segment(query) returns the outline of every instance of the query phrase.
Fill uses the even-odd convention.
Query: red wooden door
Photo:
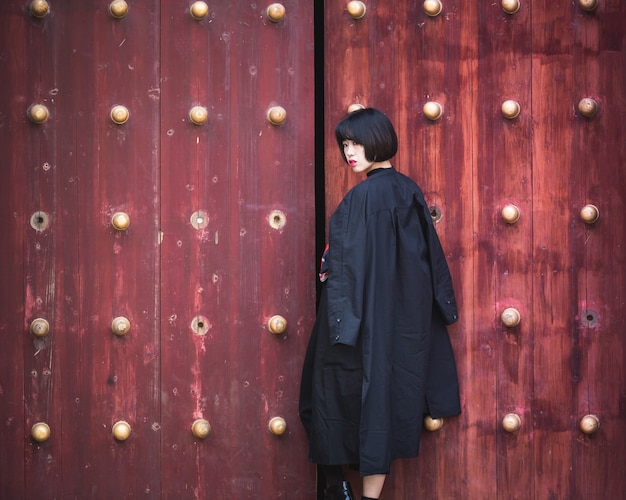
[[[2,213],[7,219],[10,236],[2,241],[2,338],[10,347],[2,353],[1,497],[6,498],[101,498],[133,492],[160,492],[159,461],[137,460],[138,456],[159,456],[160,443],[154,428],[160,419],[159,368],[159,296],[154,292],[159,283],[158,220],[158,158],[154,153],[154,139],[159,129],[159,105],[151,93],[159,84],[158,65],[148,63],[143,47],[157,45],[159,28],[155,2],[135,5],[133,15],[119,23],[108,14],[107,5],[54,5],[42,19],[31,15],[28,4],[6,1],[2,6],[2,130]],[[131,115],[126,125],[115,125],[109,117],[112,106],[127,105]],[[123,443],[112,438],[112,426],[120,420],[129,423],[132,437]],[[123,232],[112,228],[111,219],[115,212],[127,212],[131,226]],[[44,105],[50,115],[39,124],[26,116],[31,105]],[[122,337],[112,334],[112,322],[122,316],[130,322],[130,332]],[[41,443],[30,437],[32,427],[39,422],[48,426],[50,437]],[[50,325],[46,335],[36,336],[28,330],[40,318]]]
[[[297,392],[302,359],[315,308],[314,262],[313,5],[289,3],[284,18],[269,20],[266,5],[230,2],[191,12],[190,5],[144,0],[136,2],[83,2],[33,2],[4,2],[0,8],[0,95],[1,207],[8,231],[0,244],[2,280],[0,314],[0,335],[6,346],[0,353],[0,498],[248,498],[314,495],[313,469],[306,459],[305,438],[297,417]],[[269,124],[266,112],[275,105],[286,109],[286,121],[278,125]],[[45,106],[50,114],[40,123],[26,116],[32,104]],[[192,423],[203,418],[212,428],[205,438],[192,434]],[[194,125],[189,114],[194,105],[206,108],[207,122]],[[116,124],[110,112],[119,104],[129,119]],[[122,224],[116,228],[111,221],[122,211]],[[268,425],[275,416],[286,428]],[[285,319],[268,323],[276,315]]]
[[[283,20],[269,21],[263,4],[233,2],[220,6],[212,5],[206,18],[197,21],[172,4],[162,3],[161,60],[161,123],[162,333],[161,360],[163,497],[175,499],[195,494],[200,498],[263,498],[311,496],[314,488],[313,468],[306,462],[305,437],[297,415],[298,386],[303,355],[315,309],[314,260],[314,172],[312,4],[289,2]],[[205,440],[194,438],[189,428],[196,419],[206,419],[213,429]],[[194,105],[207,109],[207,121],[199,126],[187,118]],[[276,125],[268,122],[268,111],[278,106],[287,113],[283,123]],[[274,417],[284,419],[287,426],[283,435],[273,435],[267,428]],[[284,333],[272,333],[268,321],[275,316],[283,317],[287,325]]]
[[[367,1],[365,15],[355,20],[346,1],[332,0],[325,7],[325,114],[327,210],[331,213],[347,190],[362,179],[345,168],[334,145],[333,127],[353,103],[377,107],[388,113],[398,128],[401,146],[394,164],[422,185],[427,199],[441,218],[437,226],[452,269],[461,310],[459,323],[450,329],[461,380],[463,415],[445,422],[442,429],[424,437],[420,459],[395,462],[383,494],[387,498],[622,498],[625,491],[622,469],[626,421],[623,410],[625,352],[622,332],[624,309],[624,225],[620,215],[624,211],[625,109],[624,79],[626,7],[618,1],[601,1],[595,10],[587,11],[577,2],[521,1],[519,11],[508,13],[502,8],[515,2],[478,2],[442,1],[442,12],[425,12],[437,2]],[[592,98],[600,105],[597,114],[586,118],[577,107],[583,98]],[[589,204],[597,206],[601,217],[591,224],[581,219],[580,211]],[[518,326],[505,326],[500,315],[514,307],[522,317]],[[429,120],[425,104],[439,102],[444,112],[439,119]],[[506,117],[501,109],[507,100],[519,103],[520,115]],[[520,220],[507,222],[501,212],[512,204],[520,210]],[[589,435],[581,430],[581,423],[594,422],[592,415],[600,421],[599,431]],[[521,422],[517,432],[503,424]]]
[[[302,358],[314,316],[314,108],[323,105],[327,213],[358,179],[341,165],[331,130],[353,102],[379,107],[392,117],[402,142],[395,164],[421,184],[432,207],[454,276],[462,318],[451,330],[462,386],[463,414],[424,436],[421,458],[395,462],[383,498],[623,498],[625,361],[624,338],[624,166],[626,162],[624,73],[626,65],[625,5],[617,0],[600,0],[596,10],[585,11],[578,2],[522,1],[518,12],[504,13],[501,3],[444,1],[442,13],[429,17],[420,2],[368,0],[364,18],[352,19],[345,0],[318,2],[317,33],[324,36],[324,103],[314,103],[314,2],[285,2],[285,17],[269,20],[264,3],[208,3],[206,11],[159,0],[129,1],[126,16],[112,17],[108,2],[52,2],[40,18],[30,12],[30,2],[5,1],[0,7],[0,211],[5,221],[0,253],[0,492],[1,498],[314,498],[314,468],[306,461],[306,441],[297,417],[297,391]],[[49,115],[41,124],[26,116],[32,104],[46,105]],[[522,316],[518,326],[505,327],[500,314],[513,306]],[[577,108],[583,97],[596,100],[599,112],[587,118]],[[431,122],[422,109],[431,100],[442,104],[443,116]],[[508,120],[500,109],[506,99],[520,103],[520,116]],[[129,120],[117,125],[109,115],[116,104],[128,108]],[[596,415],[601,427],[591,435],[580,430],[585,416]],[[508,224],[500,214],[508,204],[520,208],[520,220]],[[279,106],[287,113],[283,124],[268,123],[268,109]],[[587,224],[579,215],[586,205],[596,205],[600,218]],[[508,433],[501,424],[509,413],[519,416],[520,429]],[[191,426],[198,421],[211,425],[207,437],[194,436]],[[131,225],[115,229],[111,218],[122,211]],[[282,435],[269,431],[274,417],[287,424]],[[117,423],[128,423],[129,437],[112,432]]]

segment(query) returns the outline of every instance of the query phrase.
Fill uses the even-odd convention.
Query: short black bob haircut
[[[363,108],[350,113],[337,124],[335,131],[336,139],[343,158],[347,162],[343,149],[343,141],[350,140],[363,146],[366,159],[370,161],[382,162],[390,159],[397,153],[398,145],[397,135],[391,122],[385,114],[374,108]]]

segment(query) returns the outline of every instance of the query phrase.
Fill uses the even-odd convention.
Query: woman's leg
[[[378,499],[382,491],[386,477],[386,474],[374,474],[374,475],[363,476],[363,496],[374,499]]]

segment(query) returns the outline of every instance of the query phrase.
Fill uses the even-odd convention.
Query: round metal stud
[[[354,19],[360,19],[364,17],[366,13],[366,6],[363,2],[359,1],[350,1],[347,5],[347,10],[349,15]]]
[[[507,100],[502,103],[501,107],[501,111],[503,116],[508,119],[513,119],[520,115],[521,108],[518,102],[514,100]]]
[[[50,9],[48,2],[45,0],[33,0],[30,5],[30,11],[33,16],[37,18],[43,18],[49,13]]]
[[[600,215],[598,207],[592,204],[587,204],[581,209],[580,214],[580,218],[587,224],[593,224],[599,219]]]
[[[286,429],[286,422],[284,418],[276,416],[272,418],[269,422],[268,427],[271,433],[275,435],[281,435],[285,433]]]
[[[587,118],[591,118],[591,117],[595,116],[598,111],[598,105],[597,101],[591,98],[584,98],[579,101],[578,105],[578,109],[581,115]]]
[[[201,20],[205,18],[208,14],[209,10],[208,5],[203,1],[196,1],[191,5],[190,9],[190,13],[192,17],[196,20]]]
[[[582,9],[588,11],[592,11],[596,9],[598,5],[598,0],[579,0],[579,4]]]
[[[40,104],[32,104],[28,109],[27,114],[30,121],[36,124],[41,124],[45,122],[49,117],[49,112],[48,108],[44,105]]]
[[[512,204],[508,204],[503,207],[501,214],[502,218],[509,224],[513,224],[517,222],[520,218],[521,214],[520,209],[516,205]]]
[[[279,106],[274,106],[269,108],[267,112],[267,120],[273,125],[281,125],[286,119],[286,111],[283,107]]]
[[[110,115],[111,120],[115,123],[119,125],[126,123],[128,121],[130,114],[128,108],[122,105],[116,105],[111,108]]]
[[[31,431],[31,436],[35,441],[39,442],[43,442],[49,439],[51,432],[50,428],[47,423],[43,422],[37,422],[32,426]]]
[[[130,218],[128,214],[124,212],[117,212],[112,215],[111,224],[113,228],[119,231],[123,231],[129,228],[130,222]]]
[[[37,337],[43,337],[49,334],[49,324],[47,320],[43,318],[36,318],[31,322],[30,326],[30,330],[33,335]]]
[[[360,110],[365,109],[365,106],[362,104],[358,103],[354,103],[349,105],[347,110],[348,114],[350,114],[356,111]]]
[[[201,106],[193,106],[189,112],[189,118],[192,123],[196,125],[202,125],[207,121],[208,117],[208,112],[206,108]]]
[[[120,420],[115,423],[112,428],[112,434],[115,439],[119,441],[124,441],[129,438],[132,430],[130,425],[125,420]]]
[[[423,9],[426,14],[431,17],[437,17],[441,12],[443,7],[440,0],[425,0],[423,5]]]
[[[112,331],[115,335],[120,337],[124,336],[129,333],[131,327],[130,322],[127,318],[121,316],[113,319],[111,326]]]
[[[432,432],[436,431],[442,428],[444,422],[443,418],[437,418],[433,419],[430,415],[427,415],[424,419],[424,425],[426,429]]]
[[[118,19],[124,18],[128,13],[128,3],[124,0],[113,0],[109,6],[109,11],[111,16]]]
[[[521,316],[519,312],[516,308],[510,307],[502,312],[501,316],[501,320],[504,325],[509,328],[513,328],[519,324],[521,320]]]
[[[274,229],[281,229],[285,226],[286,222],[286,215],[282,211],[278,210],[273,210],[268,217],[268,221],[270,226]]]
[[[518,0],[502,0],[502,10],[508,14],[513,14],[519,11],[520,7],[520,1]]]
[[[209,422],[205,419],[196,419],[193,423],[191,427],[192,434],[196,437],[201,439],[205,439],[209,435],[211,431],[211,426]]]
[[[279,315],[274,315],[269,319],[267,325],[269,330],[273,334],[278,335],[282,334],[286,331],[287,323],[286,319]]]
[[[505,431],[511,433],[517,432],[521,427],[521,419],[518,414],[514,413],[506,414],[502,420],[502,426]]]
[[[591,414],[584,416],[581,420],[579,425],[582,432],[588,435],[594,434],[598,431],[600,426],[600,422],[597,416]]]
[[[443,110],[441,104],[435,101],[431,101],[424,104],[423,109],[424,114],[429,120],[434,121],[438,120],[442,116]]]
[[[267,18],[272,22],[277,23],[283,20],[286,12],[285,8],[282,4],[278,3],[274,3],[269,5],[266,11]]]

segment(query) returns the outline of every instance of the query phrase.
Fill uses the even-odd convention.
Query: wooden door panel
[[[314,214],[312,5],[288,4],[285,19],[275,24],[265,17],[265,6],[240,3],[226,6],[212,6],[206,20],[194,20],[186,10],[172,4],[164,9],[162,32],[162,226],[163,340],[162,361],[163,427],[162,468],[167,498],[216,497],[255,498],[281,496],[313,496],[313,467],[307,463],[305,437],[297,416],[298,386],[302,359],[314,313]],[[287,110],[287,121],[279,127],[267,122],[267,109],[277,104]],[[195,438],[189,430],[193,420],[203,418],[210,422],[212,432],[204,439]],[[287,319],[287,332],[276,336],[268,331],[267,322],[276,313]],[[206,107],[209,119],[202,125],[191,124],[187,113],[195,105]],[[281,437],[269,433],[268,422],[275,416],[284,418],[288,428]],[[192,330],[193,318],[199,318],[205,328]]]
[[[522,2],[518,13],[505,14],[500,3],[477,5],[445,1],[440,16],[426,17],[421,6],[408,2],[367,2],[367,14],[360,20],[351,19],[342,1],[326,3],[325,17],[326,91],[325,116],[327,210],[330,215],[345,192],[359,180],[343,168],[334,145],[333,128],[353,101],[383,109],[397,125],[401,146],[395,162],[423,186],[428,201],[442,208],[444,216],[438,227],[451,266],[461,305],[460,323],[451,329],[462,385],[463,415],[446,423],[441,434],[425,434],[420,460],[395,462],[384,493],[396,499],[423,496],[502,498],[591,497],[607,491],[619,497],[625,487],[606,454],[621,455],[611,444],[620,441],[615,426],[625,424],[617,409],[624,386],[623,353],[614,329],[623,310],[623,258],[614,254],[623,244],[623,231],[611,214],[624,208],[617,191],[623,189],[623,124],[614,122],[625,104],[618,82],[623,76],[624,38],[617,24],[624,21],[624,8],[617,2],[601,3],[595,11],[586,12],[576,3]],[[578,429],[582,416],[599,413],[606,415],[607,427],[590,437]],[[585,204],[596,202],[605,216],[591,226],[581,221],[578,213]],[[600,103],[600,113],[589,120],[575,110],[582,97],[595,97]],[[427,99],[443,103],[444,114],[436,123],[426,121],[420,110]],[[514,329],[504,326],[499,316],[507,306],[519,309],[522,320]],[[521,104],[521,115],[508,121],[499,108],[509,98]],[[511,434],[502,429],[502,418],[509,412],[520,416],[521,429]],[[501,216],[502,207],[511,203],[519,207],[522,218],[510,225]]]
[[[624,38],[623,28],[626,12],[623,5],[613,1],[604,3],[596,12],[573,11],[570,19],[574,28],[572,42],[572,85],[569,94],[573,107],[585,96],[599,101],[599,113],[591,118],[585,118],[576,113],[572,120],[570,146],[573,152],[570,179],[572,193],[569,204],[569,219],[571,226],[571,251],[580,265],[573,277],[573,288],[576,292],[576,308],[573,312],[572,349],[569,362],[571,373],[575,426],[587,414],[597,415],[600,421],[600,431],[592,436],[580,435],[572,443],[573,480],[571,490],[583,492],[589,496],[603,488],[607,497],[622,497],[626,488],[613,467],[607,464],[608,457],[622,455],[623,449],[624,414],[620,407],[625,382],[623,338],[617,326],[622,323],[624,307],[623,292],[624,256],[615,250],[624,244],[624,226],[618,214],[624,210],[624,160],[626,153],[623,140],[625,129],[622,117],[625,107],[623,86]],[[597,204],[601,217],[595,224],[583,224],[579,216],[580,209],[588,203]],[[616,148],[607,148],[607,144],[618,144]]]
[[[481,243],[475,256],[478,263],[474,293],[486,309],[473,327],[487,333],[485,341],[491,350],[495,365],[495,374],[483,374],[492,384],[496,413],[486,415],[491,432],[495,436],[496,466],[496,482],[490,495],[502,498],[526,498],[534,483],[533,436],[531,432],[505,432],[501,427],[508,415],[517,415],[526,431],[533,419],[533,367],[532,320],[529,306],[533,300],[532,277],[531,271],[533,218],[531,144],[528,140],[532,133],[531,91],[527,76],[531,73],[530,40],[530,5],[524,4],[514,16],[504,12],[500,3],[478,9],[478,67],[476,72],[478,141],[474,198],[477,204],[476,230]],[[520,312],[521,322],[516,326],[505,326],[500,316],[510,307]],[[516,222],[506,222],[501,211],[511,205],[519,209],[520,217]],[[506,101],[516,102],[520,109],[519,117],[512,117],[508,112]]]
[[[26,82],[28,73],[29,52],[26,41],[31,30],[22,19],[23,14],[3,3],[0,7],[0,17],[6,20],[0,33],[0,72],[13,78],[0,78],[0,129],[4,137],[12,139],[0,141],[0,152],[3,158],[0,170],[3,180],[0,184],[0,212],[5,219],[5,234],[0,240],[0,261],[2,268],[0,295],[0,337],[5,345],[1,351],[0,404],[1,423],[0,428],[0,464],[0,496],[7,498],[19,498],[23,496],[24,483],[13,479],[24,477],[25,465],[23,458],[27,447],[24,399],[25,389],[24,360],[27,347],[32,356],[31,342],[26,333],[28,327],[24,304],[25,290],[24,276],[25,228],[29,223],[27,212],[28,204],[25,194],[15,186],[25,186],[29,177],[22,163],[33,157],[29,139],[29,129],[25,125]]]
[[[314,316],[316,263],[314,257],[314,8],[324,24],[324,121],[327,214],[359,179],[341,163],[332,130],[352,102],[378,107],[390,115],[401,139],[395,166],[415,179],[443,216],[437,227],[452,269],[462,320],[450,329],[461,380],[463,413],[435,433],[424,432],[420,458],[394,462],[384,498],[622,498],[625,488],[622,475],[626,352],[623,347],[624,287],[624,131],[625,4],[607,0],[588,13],[577,3],[524,1],[517,13],[505,14],[500,3],[443,2],[443,13],[427,17],[421,2],[369,0],[364,18],[352,20],[343,1],[287,3],[283,21],[269,22],[263,4],[210,4],[206,19],[194,20],[187,5],[145,0],[130,3],[127,17],[111,18],[107,2],[51,3],[47,17],[32,17],[28,3],[4,2],[0,7],[0,72],[11,77],[0,79],[0,206],[6,222],[0,249],[0,443],[0,498],[68,497],[233,498],[314,497],[314,468],[306,459],[306,440],[296,413],[301,362]],[[31,103],[45,103],[51,114],[44,124],[31,123],[25,115]],[[267,109],[277,104],[287,109],[287,120],[280,127],[267,123]],[[600,109],[594,117],[582,117],[576,106],[584,96],[597,100]],[[505,328],[499,314],[511,305],[521,311],[521,324]],[[115,441],[110,428],[120,419],[133,427],[128,441]],[[42,421],[51,427],[50,439],[40,443],[30,437],[32,424]],[[115,103],[129,107],[130,120],[113,125],[108,114]],[[443,104],[443,117],[428,121],[421,108],[431,99]],[[506,98],[520,102],[520,116],[508,121],[499,108]],[[132,330],[121,338],[110,331],[115,316],[127,316]],[[520,207],[521,220],[508,225],[499,214],[508,202]],[[203,417],[213,426],[205,440],[193,436],[190,424]],[[578,214],[587,203],[599,207],[600,220],[587,225]],[[28,330],[32,320],[48,319],[50,334],[38,339]],[[584,415],[598,416],[600,429],[589,436],[579,429]],[[287,319],[286,333],[271,334],[267,322],[275,313]],[[501,426],[506,413],[519,414],[522,428],[509,434]],[[114,230],[110,218],[117,210],[130,214],[128,230]],[[288,430],[278,437],[267,430],[271,417],[284,417]],[[197,105],[207,108],[207,122],[192,125],[188,111]],[[358,493],[360,478],[350,475]]]
[[[117,494],[160,496],[159,460],[146,460],[142,457],[158,457],[160,444],[160,382],[159,277],[158,215],[160,210],[158,149],[159,125],[159,67],[154,62],[159,33],[159,3],[153,0],[130,5],[128,15],[122,19],[115,19],[108,14],[106,5],[95,9],[86,19],[94,23],[76,43],[93,33],[93,59],[97,64],[91,87],[76,95],[76,100],[82,104],[77,115],[84,115],[89,125],[78,136],[78,171],[85,188],[78,191],[78,228],[94,226],[97,230],[80,232],[78,270],[81,282],[81,358],[85,371],[81,380],[80,397],[89,401],[85,414],[90,438],[87,450],[95,455],[84,461],[89,464],[88,477],[94,495],[113,496]],[[111,436],[112,426],[119,421],[127,421],[133,431],[127,441],[117,441]],[[130,322],[130,333],[120,337],[112,334],[111,323],[115,317],[126,317]],[[114,105],[124,105],[131,115],[126,123],[119,125],[112,122],[110,112]],[[131,225],[125,230],[116,230],[110,220],[116,212],[128,213]],[[101,477],[115,477],[117,482],[103,481]],[[80,81],[76,74],[71,81]]]
[[[159,14],[149,2],[134,7],[134,17],[115,21],[104,6],[88,5],[78,10],[69,5],[53,5],[47,15],[39,20],[29,14],[28,8],[14,3],[3,6],[12,27],[7,34],[12,40],[2,46],[12,80],[1,92],[10,112],[5,123],[9,137],[1,146],[10,160],[8,185],[20,196],[7,196],[6,213],[14,214],[12,229],[16,235],[12,254],[3,254],[3,268],[8,270],[6,258],[18,258],[16,285],[22,283],[23,318],[12,326],[22,348],[21,359],[3,359],[3,366],[19,366],[24,376],[12,380],[3,394],[19,394],[2,408],[24,406],[25,412],[1,420],[21,419],[16,434],[22,445],[9,450],[22,459],[3,459],[3,490],[11,498],[27,498],[135,495],[140,492],[159,497],[158,461],[139,460],[139,456],[158,456],[159,388],[158,276],[158,180],[154,138],[158,127],[158,104],[149,91],[158,87],[157,66],[151,64]],[[46,122],[36,126],[25,117],[30,103],[45,103],[51,114]],[[131,118],[126,125],[114,125],[108,116],[112,105],[122,102],[130,108]],[[115,441],[110,431],[114,421],[127,419],[133,430],[130,438],[123,443]],[[50,334],[38,340],[27,330],[31,321],[39,316],[49,320]],[[116,338],[110,328],[115,316],[128,316],[132,329],[125,338]],[[111,228],[111,217],[118,209],[129,213],[132,225],[122,233]],[[32,424],[45,421],[51,429],[50,438],[40,444],[29,437]],[[39,231],[31,227],[30,215],[39,213],[49,224]]]
[[[17,91],[26,107],[33,103],[42,103],[48,108],[50,115],[45,124],[34,124],[27,120],[24,108],[13,130],[17,137],[25,139],[25,153],[15,166],[26,173],[26,185],[21,194],[27,201],[19,229],[25,245],[21,280],[25,283],[24,304],[25,308],[24,329],[19,332],[27,343],[23,354],[25,419],[22,438],[25,442],[25,479],[21,495],[27,497],[60,496],[63,492],[60,478],[66,465],[63,454],[62,438],[70,420],[62,409],[67,405],[69,383],[80,379],[76,364],[70,361],[76,353],[76,343],[71,340],[78,333],[71,320],[73,310],[79,299],[76,275],[66,271],[68,259],[75,251],[77,233],[72,224],[69,207],[75,204],[75,191],[64,197],[61,192],[71,186],[71,180],[76,174],[74,161],[61,162],[72,149],[72,141],[63,141],[58,126],[72,116],[72,106],[64,108],[64,98],[57,94],[61,81],[56,78],[54,55],[61,49],[58,34],[61,26],[48,20],[36,20],[21,13],[18,23],[28,28],[31,36],[25,55],[29,68],[24,84],[26,91]],[[50,439],[40,444],[29,438],[31,427],[40,421],[50,427]],[[45,337],[37,338],[29,332],[28,325],[37,318],[43,318],[49,323],[50,331]],[[41,222],[33,228],[32,221]]]

